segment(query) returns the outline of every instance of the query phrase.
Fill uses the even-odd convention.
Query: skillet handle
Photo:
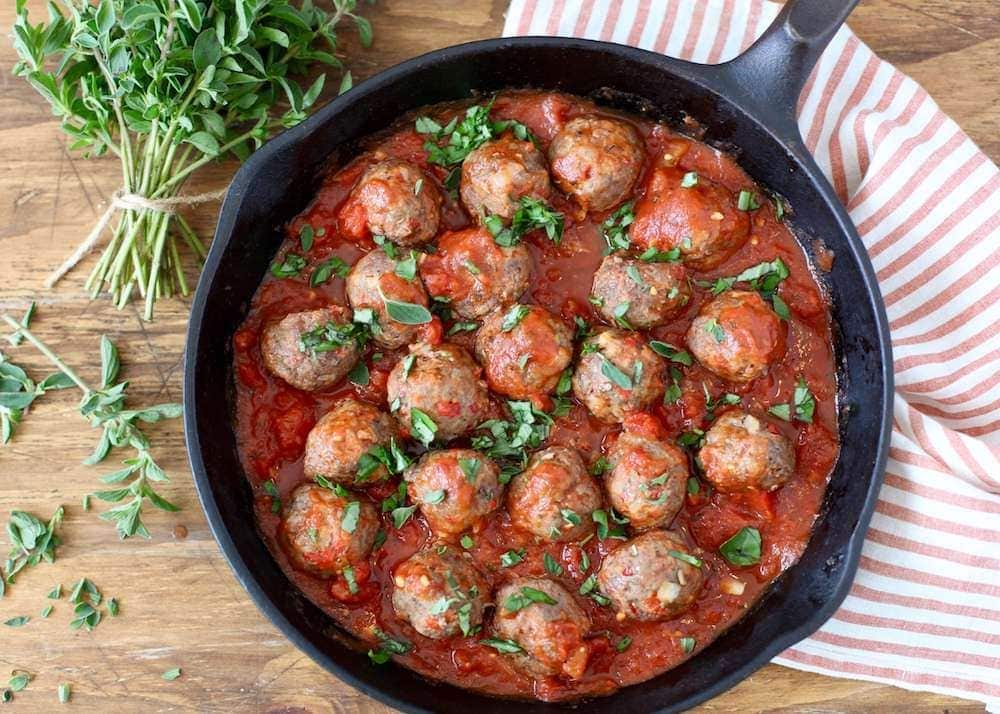
[[[742,54],[718,67],[730,87],[738,87],[752,112],[771,126],[786,126],[790,120],[795,133],[787,138],[799,138],[795,122],[797,100],[818,58],[859,0],[787,0],[777,17],[756,42]]]

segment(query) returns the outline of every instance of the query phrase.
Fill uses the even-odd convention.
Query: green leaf
[[[58,687],[58,698],[60,703],[68,703],[71,698],[71,685],[67,683],[61,683]]]
[[[181,676],[182,672],[181,668],[173,668],[166,671],[162,674],[162,679],[169,681],[173,681],[177,679]]]
[[[730,564],[740,567],[753,565],[760,562],[762,541],[759,531],[752,527],[743,527],[720,546],[719,551]]]
[[[402,324],[411,325],[417,325],[429,323],[434,318],[427,308],[421,305],[394,300],[382,295],[388,316],[392,319]]]
[[[195,32],[200,32],[202,27],[202,16],[201,11],[197,4],[194,0],[178,0],[180,13]]]
[[[256,32],[260,39],[265,39],[279,45],[284,48],[288,48],[290,43],[288,35],[281,30],[271,27],[263,26],[256,29]]]
[[[357,29],[361,45],[366,48],[371,46],[373,39],[373,33],[371,23],[365,18],[361,16],[353,16]]]
[[[353,88],[353,77],[351,72],[347,70],[342,77],[338,90],[338,96],[345,94],[347,92]]]
[[[436,424],[431,417],[421,410],[417,408],[410,408],[411,420],[411,435],[417,440],[425,446],[429,446],[434,439],[438,428]]]
[[[501,653],[506,654],[516,654],[524,652],[523,648],[517,643],[512,640],[492,637],[480,640],[480,644],[491,647]]]
[[[34,393],[18,392],[0,392],[0,407],[4,407],[13,410],[22,410],[28,407],[38,395]]]
[[[118,375],[120,368],[120,360],[117,348],[106,335],[102,335],[100,343],[101,361],[102,365],[101,370],[102,387],[106,389],[112,386]]]
[[[214,136],[205,131],[199,131],[192,134],[186,137],[185,141],[193,146],[207,156],[212,157],[218,155],[220,148],[218,141]]]
[[[161,16],[161,12],[155,5],[147,3],[139,3],[130,7],[124,11],[121,22],[123,29],[131,29],[151,20]]]
[[[27,624],[30,620],[30,616],[16,616],[18,617],[11,618],[7,620],[3,623],[6,627],[17,628],[22,627]]]
[[[616,365],[604,355],[600,355],[601,363],[601,373],[609,380],[622,389],[631,391],[634,387],[633,378],[625,373]]]
[[[215,65],[221,57],[221,46],[214,30],[210,29],[206,29],[199,34],[192,48],[192,57],[195,68],[198,72],[203,72],[211,66]],[[241,4],[237,1],[237,5]]]
[[[67,375],[61,372],[57,372],[49,375],[37,386],[43,391],[72,388],[76,386],[75,382]]]

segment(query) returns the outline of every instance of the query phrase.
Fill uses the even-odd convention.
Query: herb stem
[[[38,338],[26,327],[6,314],[2,314],[0,317],[35,347],[45,356],[62,372],[74,382],[84,392],[85,398],[93,391],[86,382],[43,342]]]

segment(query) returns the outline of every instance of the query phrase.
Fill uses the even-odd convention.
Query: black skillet
[[[307,205],[329,160],[346,162],[356,141],[393,123],[401,115],[420,106],[518,86],[564,90],[625,109],[652,109],[655,115],[673,123],[688,115],[703,128],[705,142],[736,150],[739,163],[756,181],[786,197],[795,212],[791,223],[807,253],[817,237],[836,254],[831,272],[821,277],[829,290],[837,333],[842,451],[809,545],[799,562],[776,581],[752,611],[696,657],[645,683],[622,689],[611,697],[576,704],[578,712],[610,710],[624,714],[685,709],[724,691],[821,626],[847,595],[882,478],[890,425],[892,363],[886,317],[872,268],[850,219],[803,144],[793,115],[798,95],[818,56],[858,0],[791,0],[760,40],[741,56],[723,65],[696,65],[632,47],[573,39],[532,37],[475,42],[432,52],[384,71],[327,105],[308,121],[267,143],[237,172],[221,210],[217,231],[194,301],[188,335],[184,397],[187,443],[198,492],[213,532],[238,579],[268,618],[324,668],[376,699],[408,711],[499,713],[510,710],[511,703],[428,681],[398,665],[373,666],[340,627],[300,593],[278,567],[255,528],[250,488],[240,465],[233,433],[232,338],[282,238],[282,225]],[[526,701],[515,706],[526,714],[566,707]]]

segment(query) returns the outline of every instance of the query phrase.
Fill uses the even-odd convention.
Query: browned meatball
[[[436,639],[462,634],[468,636],[482,621],[488,590],[482,577],[471,562],[453,549],[446,546],[432,546],[419,551],[396,567],[393,576],[392,604],[397,616],[407,622],[423,636]]]
[[[557,317],[541,307],[516,304],[504,310],[495,312],[485,319],[477,334],[475,348],[477,358],[483,366],[487,382],[494,391],[518,399],[526,399],[547,394],[555,388],[562,373],[573,359],[573,332]]]
[[[608,255],[594,274],[592,293],[600,303],[598,310],[605,319],[614,324],[635,329],[644,329],[665,324],[677,315],[691,299],[691,291],[684,268],[677,263],[661,262],[648,262],[623,258],[618,255]]]
[[[601,489],[588,471],[576,449],[560,446],[551,446],[533,455],[525,471],[514,477],[509,486],[506,504],[512,523],[541,539],[560,542],[579,540],[595,530],[595,526],[591,514],[602,506]]]
[[[608,459],[611,469],[605,480],[610,502],[618,512],[629,518],[631,527],[640,530],[669,525],[683,505],[689,473],[687,457],[679,448],[665,438],[654,438],[647,434],[625,430],[609,451]]]
[[[667,620],[683,612],[696,598],[703,584],[703,563],[679,535],[668,531],[653,530],[628,541],[605,557],[597,576],[599,590],[609,598],[620,613],[637,620]]]
[[[584,341],[579,361],[572,381],[574,394],[597,418],[611,422],[620,422],[629,414],[646,408],[662,396],[664,389],[663,373],[665,365],[662,359],[650,349],[640,334],[613,328],[599,328]]]
[[[708,270],[722,263],[743,246],[749,234],[750,224],[748,213],[739,210],[732,194],[729,190],[700,175],[695,185],[684,187],[685,171],[674,168],[663,168],[653,172],[643,199],[635,207],[635,219],[630,230],[631,243],[641,249],[651,248],[666,252],[677,247],[685,264],[697,270]]]
[[[396,273],[397,262],[380,250],[373,250],[359,259],[352,268],[346,279],[346,291],[349,302],[355,310],[367,308],[375,310],[376,324],[372,331],[374,341],[387,349],[396,349],[413,341],[422,326],[403,324],[389,317],[385,305],[385,299],[427,306],[428,297],[419,277],[407,279]]]
[[[266,327],[261,338],[261,350],[264,363],[269,371],[294,387],[310,391],[328,388],[342,380],[357,362],[361,354],[349,310],[341,306],[332,305],[321,309],[290,314]]]
[[[571,119],[550,143],[548,154],[553,177],[562,190],[576,199],[584,209],[596,211],[608,210],[625,200],[631,192],[642,168],[644,157],[644,145],[638,133],[632,125],[622,120],[591,115]]]
[[[370,167],[364,174],[346,203],[363,215],[369,232],[374,235],[382,235],[392,242],[407,246],[416,246],[430,241],[437,233],[440,217],[441,195],[437,188],[416,165],[399,159],[386,159]]]
[[[706,479],[720,491],[729,493],[755,489],[770,491],[777,489],[792,477],[795,467],[795,453],[790,441],[771,427],[767,421],[739,410],[733,410],[720,415],[706,433],[704,443],[699,453],[699,459],[704,469]]]
[[[498,139],[486,143],[468,154],[463,163],[460,190],[462,202],[475,221],[480,222],[489,215],[497,215],[506,222],[511,219],[519,206],[519,201],[523,196],[545,201],[550,193],[550,180],[543,156],[531,141],[521,141],[508,132]]]
[[[381,522],[372,503],[345,492],[347,496],[339,496],[331,490],[310,482],[297,487],[284,505],[281,535],[290,556],[297,566],[324,577],[330,577],[340,573],[344,568],[363,562],[369,555]]]
[[[419,507],[430,527],[439,538],[452,539],[475,526],[499,506],[502,493],[499,468],[491,459],[472,449],[448,449],[428,453],[404,472],[410,497]]]
[[[332,481],[346,484],[365,485],[380,481],[389,476],[385,466],[376,461],[359,470],[359,462],[375,446],[388,446],[391,439],[398,434],[396,421],[372,405],[355,399],[346,399],[324,415],[312,429],[307,437],[304,460],[304,470],[308,477],[321,475]]]
[[[544,578],[522,577],[508,582],[497,591],[496,600],[497,608],[494,620],[496,635],[519,645],[525,651],[514,660],[521,668],[534,675],[561,675],[574,679],[582,677],[592,652],[585,638],[591,627],[590,619],[565,588],[556,582]]]
[[[420,343],[411,346],[409,355],[400,360],[388,375],[387,392],[390,407],[405,429],[413,433],[413,410],[417,409],[431,419],[436,427],[436,440],[445,441],[463,435],[485,420],[490,407],[487,388],[481,377],[481,368],[463,348],[447,342],[436,346]]]
[[[780,360],[786,349],[785,327],[777,315],[757,292],[727,291],[704,305],[688,329],[686,338],[689,349],[702,365],[721,377],[734,382],[749,382],[763,375],[772,364]]]
[[[471,228],[443,234],[438,241],[436,253],[422,257],[419,268],[421,276],[430,294],[446,301],[457,314],[468,319],[478,319],[513,302],[527,290],[532,270],[532,257],[524,243],[509,247],[498,246],[490,233],[485,228]]]

